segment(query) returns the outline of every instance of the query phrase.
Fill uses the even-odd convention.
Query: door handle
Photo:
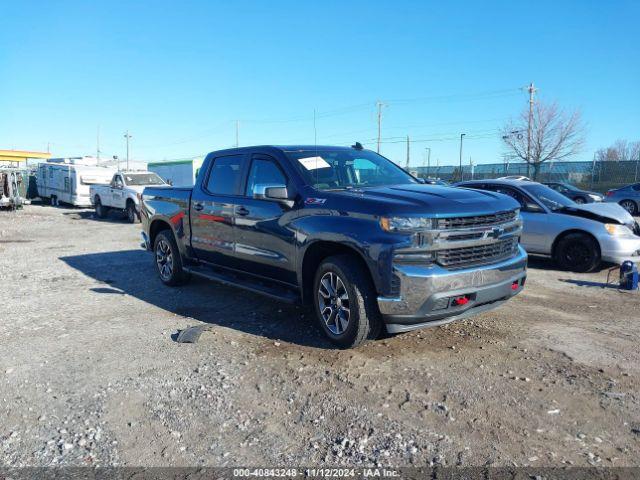
[[[194,210],[199,211],[203,210],[204,206],[203,205],[199,203],[195,203],[193,206]]]
[[[242,206],[241,206],[236,209],[236,214],[241,216],[245,216],[249,214],[250,213],[249,210]]]

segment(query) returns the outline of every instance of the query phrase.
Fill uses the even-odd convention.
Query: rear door
[[[243,195],[237,204],[235,225],[236,245],[236,252],[239,268],[248,273],[294,285],[296,281],[294,232],[286,227],[294,214],[290,207],[281,202],[253,197],[255,192],[266,186],[285,186],[291,191],[293,184],[277,159],[266,154],[252,154],[246,180],[243,186]]]
[[[200,260],[225,267],[236,268],[235,253],[235,240],[233,228],[236,207],[240,198],[241,180],[246,161],[246,154],[223,155],[212,159],[202,182],[195,186],[192,195],[190,208],[191,238],[191,244],[195,254]]]

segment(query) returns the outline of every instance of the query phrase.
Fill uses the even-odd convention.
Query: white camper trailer
[[[77,158],[51,159],[38,165],[37,178],[38,195],[44,200],[48,200],[55,205],[59,202],[81,207],[91,207],[90,186],[96,184],[108,184],[117,169],[97,166],[97,161],[91,157],[81,157]]]
[[[147,163],[147,169],[157,174],[166,182],[176,187],[193,187],[195,183],[195,179],[200,168],[203,162],[203,158],[197,158],[193,159]]]

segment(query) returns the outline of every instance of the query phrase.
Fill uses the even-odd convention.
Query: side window
[[[233,155],[214,158],[212,166],[210,170],[206,185],[206,189],[209,193],[227,195],[236,195],[237,187],[240,178],[243,155]]]
[[[264,184],[283,185],[287,186],[287,180],[283,173],[275,162],[275,161],[264,159],[253,159],[249,173],[245,194],[251,197],[255,185]]]
[[[640,184],[636,184],[632,186],[632,189],[635,191],[640,191]]]
[[[526,204],[526,199],[524,195],[520,192],[514,189],[507,187],[499,187],[494,191],[513,197],[523,208]]]
[[[114,180],[115,186],[117,188],[121,188],[123,187],[123,183],[122,179],[119,175],[117,176],[116,176]]]
[[[492,184],[488,184],[483,187],[487,190],[507,195],[513,198],[523,207],[526,205],[527,200],[524,195],[520,192],[512,188],[501,185]]]

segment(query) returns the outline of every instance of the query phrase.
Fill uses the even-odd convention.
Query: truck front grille
[[[518,237],[513,237],[492,244],[460,248],[445,249],[437,251],[437,263],[444,267],[451,268],[463,268],[480,265],[494,263],[512,257],[517,253],[518,245]]]
[[[477,216],[444,218],[437,219],[437,228],[443,230],[487,226],[496,225],[513,221],[515,220],[517,216],[516,211],[507,211],[494,214]]]

